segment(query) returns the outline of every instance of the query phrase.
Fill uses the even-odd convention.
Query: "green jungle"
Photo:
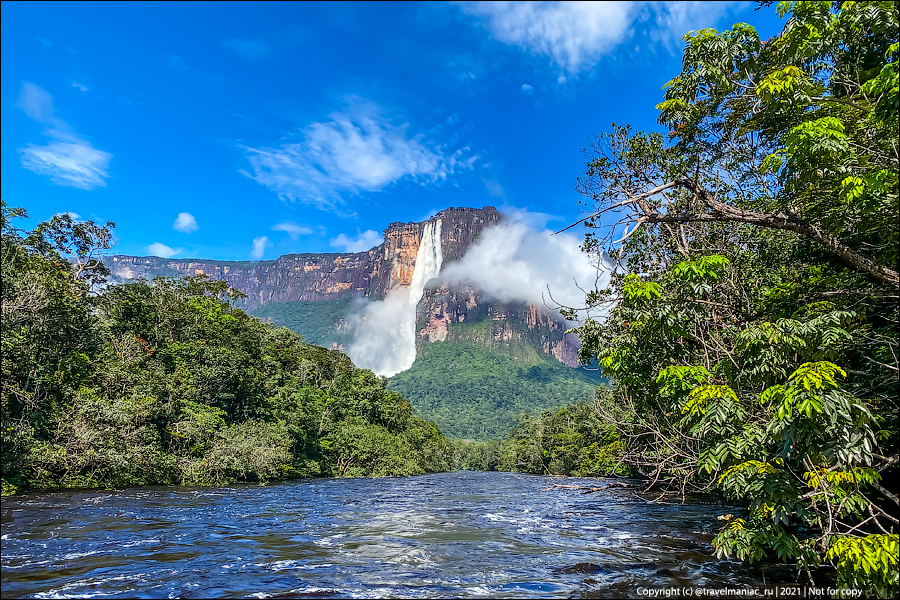
[[[578,327],[583,362],[598,361],[610,381],[585,401],[532,415],[533,397],[554,394],[556,368],[540,361],[526,367],[483,355],[472,347],[431,344],[422,353],[422,368],[465,360],[481,364],[518,402],[506,406],[486,389],[476,399],[459,393],[460,374],[444,367],[445,398],[430,396],[419,411],[453,435],[483,441],[451,441],[434,423],[418,417],[402,393],[413,393],[423,382],[415,368],[390,382],[354,367],[343,353],[308,344],[287,328],[267,324],[235,307],[240,294],[213,280],[168,278],[107,287],[98,253],[110,247],[112,223],[77,222],[62,214],[28,232],[15,227],[24,210],[2,206],[2,492],[61,486],[117,487],[152,483],[209,484],[294,477],[411,475],[460,468],[597,476],[619,474],[643,478],[646,491],[678,497],[708,492],[747,508],[740,516],[721,515],[715,554],[747,561],[775,560],[795,565],[802,580],[864,590],[868,596],[895,597],[898,592],[898,255],[900,251],[898,195],[898,8],[894,2],[779,4],[788,21],[781,35],[765,40],[743,23],[725,31],[702,30],[686,35],[682,71],[668,83],[658,109],[665,134],[615,126],[585,144],[585,170],[577,182],[587,214],[585,252],[619,259],[608,287],[587,292],[584,306],[563,311]],[[317,336],[325,321],[295,328]],[[477,422],[495,410],[497,426]],[[505,440],[494,439],[516,419]],[[303,305],[290,318],[305,320]]]

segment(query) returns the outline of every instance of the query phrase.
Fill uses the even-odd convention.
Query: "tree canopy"
[[[585,149],[588,165],[575,186],[585,195],[587,235],[583,249],[617,258],[609,288],[588,293],[587,307],[604,310],[604,318],[581,320],[582,360],[598,360],[613,381],[619,408],[600,410],[627,441],[626,462],[648,477],[649,485],[673,491],[716,490],[748,506],[744,517],[727,516],[714,543],[718,554],[753,561],[767,557],[794,562],[811,582],[831,581],[886,597],[897,593],[898,516],[897,475],[898,342],[898,77],[898,8],[893,2],[784,2],[777,7],[787,21],[781,34],[763,41],[753,28],[741,23],[724,32],[704,30],[687,34],[682,71],[666,85],[659,120],[669,134],[616,127],[592,140]]]
[[[84,486],[121,486],[155,483],[210,484],[318,475],[386,477],[451,469],[452,447],[434,424],[415,417],[407,399],[387,389],[385,379],[357,368],[340,352],[307,344],[294,332],[263,323],[235,306],[241,295],[219,280],[166,278],[102,287],[105,271],[97,255],[112,239],[112,224],[74,221],[70,216],[58,216],[28,232],[15,228],[15,220],[25,213],[2,205],[2,446],[3,494],[31,487]]]

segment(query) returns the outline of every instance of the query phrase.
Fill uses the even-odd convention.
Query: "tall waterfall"
[[[418,250],[414,267],[414,271],[410,287],[410,295],[409,302],[412,307],[413,327],[415,323],[415,308],[422,297],[425,283],[439,275],[442,264],[441,229],[441,220],[437,219],[426,224]]]
[[[372,302],[367,305],[356,332],[355,338],[347,352],[356,366],[370,369],[379,375],[390,377],[411,367],[416,357],[415,337],[416,309],[422,297],[425,284],[439,274],[443,260],[441,244],[441,219],[426,223],[417,253],[412,280],[409,288],[401,288],[392,292],[381,302]]]

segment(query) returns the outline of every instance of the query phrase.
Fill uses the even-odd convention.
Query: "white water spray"
[[[439,275],[443,259],[441,243],[441,220],[437,219],[426,224],[418,250],[412,279],[410,287],[410,303],[413,308],[413,323],[414,325],[415,309],[422,297],[425,283]]]
[[[362,317],[358,320],[355,338],[348,351],[349,356],[357,367],[370,369],[377,374],[389,377],[411,368],[416,356],[415,336],[416,308],[422,297],[425,284],[440,273],[443,258],[441,244],[441,219],[428,222],[425,226],[417,253],[412,280],[409,288],[401,288],[392,292],[381,302],[373,302],[366,305]]]

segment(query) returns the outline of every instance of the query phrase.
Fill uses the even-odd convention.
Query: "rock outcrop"
[[[480,291],[469,285],[454,285],[442,281],[438,286],[426,289],[417,308],[417,343],[440,341],[472,341],[490,347],[509,349],[517,343],[524,343],[538,346],[544,352],[571,367],[577,366],[579,341],[575,335],[565,335],[566,326],[557,313],[545,307],[524,303],[503,303],[485,299]],[[451,324],[470,324],[462,327],[452,327]]]
[[[381,298],[400,286],[410,286],[420,239],[426,223],[396,223],[390,224],[384,231],[384,243],[370,250],[358,253],[309,253],[284,255],[275,260],[261,261],[219,261],[196,259],[170,259],[116,255],[105,259],[115,282],[125,282],[140,278],[151,279],[157,276],[193,276],[202,274],[214,279],[227,281],[230,286],[247,294],[246,307],[251,310],[260,304],[301,300],[320,301],[360,295],[372,298]],[[441,211],[431,219],[442,219],[441,240],[445,264],[459,259],[474,242],[485,227],[499,222],[503,216],[493,206],[480,209],[466,208],[451,208]]]
[[[357,253],[313,253],[284,255],[275,260],[252,262],[219,261],[195,259],[166,259],[155,257],[113,256],[106,260],[115,282],[124,282],[140,278],[151,279],[157,276],[193,276],[202,274],[217,280],[223,280],[249,297],[244,304],[249,311],[262,304],[298,301],[325,301],[357,296],[380,299],[399,287],[409,286],[412,280],[419,245],[426,222],[390,224],[384,231],[383,244],[368,251]],[[495,347],[509,347],[514,341],[535,345],[567,365],[577,366],[577,339],[565,333],[565,326],[556,314],[542,307],[518,303],[500,303],[485,299],[479,290],[465,284],[453,285],[442,283],[436,287],[426,288],[417,310],[417,343],[440,341],[468,340]],[[485,228],[502,220],[502,214],[493,207],[477,208],[449,208],[436,214],[432,219],[441,219],[441,244],[444,265],[460,260]],[[452,327],[463,323],[483,323],[483,328]]]

